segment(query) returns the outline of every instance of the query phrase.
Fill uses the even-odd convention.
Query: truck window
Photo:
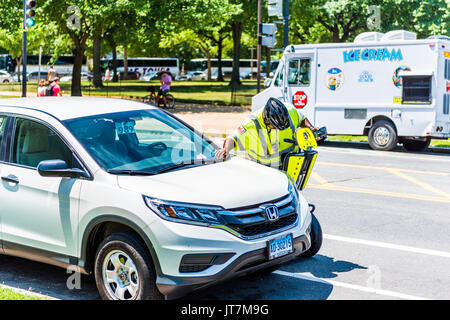
[[[450,80],[450,60],[446,59],[445,62],[445,68],[444,72],[445,74],[445,78],[448,80]]]
[[[427,75],[428,76],[403,76],[403,96],[402,103],[423,103],[427,104],[431,103],[431,76]]]
[[[274,85],[277,87],[279,87],[283,86],[283,79],[284,69],[284,65],[282,65],[275,79]]]
[[[310,86],[310,81],[311,73],[310,68],[311,62],[309,58],[301,58],[297,59],[289,60],[288,78],[288,84],[291,86]]]

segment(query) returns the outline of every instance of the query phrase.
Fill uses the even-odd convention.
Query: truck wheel
[[[316,218],[314,214],[310,214],[312,215],[311,230],[310,236],[311,240],[311,247],[306,251],[304,252],[299,256],[308,258],[312,257],[316,254],[317,254],[321,247],[323,238],[322,234],[322,230],[319,222]]]
[[[134,235],[128,233],[118,232],[107,237],[99,246],[96,253],[95,262],[95,280],[100,295],[103,300],[161,300],[163,297],[156,287],[154,268],[146,249]]]
[[[425,151],[428,147],[431,141],[431,140],[428,136],[427,139],[424,141],[408,139],[410,140],[404,140],[403,145],[404,148],[408,151]]]
[[[374,123],[369,131],[368,138],[370,147],[375,150],[389,151],[394,149],[396,147],[398,138],[395,130],[391,122],[382,120]]]

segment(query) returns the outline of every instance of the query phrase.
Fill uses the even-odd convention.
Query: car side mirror
[[[86,173],[84,171],[77,168],[69,168],[66,162],[62,160],[44,160],[39,163],[37,169],[40,175],[44,177],[62,177],[75,178],[86,177]]]
[[[264,87],[266,88],[270,87],[273,80],[273,78],[267,78],[264,82]]]

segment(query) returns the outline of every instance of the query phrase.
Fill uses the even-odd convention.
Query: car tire
[[[3,82],[4,84],[9,83],[9,80],[7,79],[6,78]]]
[[[311,228],[310,236],[311,240],[311,245],[309,249],[301,254],[300,256],[305,258],[309,258],[312,257],[318,253],[322,245],[323,237],[322,230],[319,222],[315,216],[314,214],[311,214],[312,217]]]
[[[370,147],[375,150],[385,151],[389,151],[394,149],[397,145],[398,139],[397,134],[394,127],[392,123],[387,121],[382,120],[374,123],[370,130],[369,129],[368,139]]]
[[[410,151],[424,151],[428,148],[431,141],[431,138],[427,137],[428,138],[424,141],[408,139],[403,141],[403,146],[405,150]]]
[[[159,292],[156,286],[156,278],[153,263],[144,245],[133,234],[127,233],[119,232],[110,235],[100,244],[96,252],[94,272],[96,284],[100,295],[103,300],[159,300],[163,299],[163,295]]]

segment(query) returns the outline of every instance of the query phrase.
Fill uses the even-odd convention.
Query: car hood
[[[164,200],[220,206],[227,209],[253,205],[273,200],[288,194],[288,179],[285,174],[275,169],[266,167],[244,159],[234,157],[229,161],[178,170],[153,176],[118,176],[118,183],[121,188],[138,192],[147,196]]]

